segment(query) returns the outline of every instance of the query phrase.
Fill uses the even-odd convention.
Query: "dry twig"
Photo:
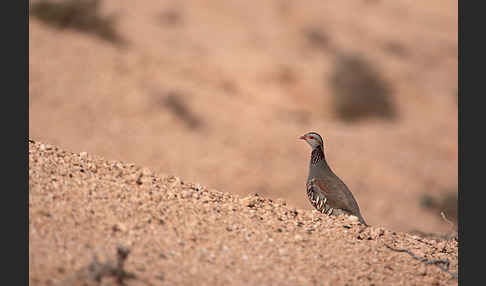
[[[390,246],[385,243],[384,245],[388,248],[393,251],[400,252],[404,252],[408,253],[411,257],[425,264],[426,265],[434,265],[436,266],[442,270],[450,274],[453,278],[458,279],[458,274],[455,272],[450,272],[449,269],[450,264],[449,260],[445,259],[435,259],[429,260],[425,258],[421,258],[417,256],[408,249],[404,248],[394,248]]]
[[[79,281],[80,281],[85,285],[99,285],[104,277],[113,277],[116,281],[118,285],[125,285],[125,281],[132,279],[137,279],[151,286],[151,283],[139,278],[134,274],[124,270],[124,264],[130,251],[129,249],[123,246],[117,246],[117,260],[116,264],[111,261],[110,260],[104,263],[100,263],[97,256],[95,254],[92,262],[87,266],[81,269],[73,276],[61,282],[60,285],[72,285]]]

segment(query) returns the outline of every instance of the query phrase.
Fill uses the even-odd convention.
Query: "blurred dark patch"
[[[376,117],[386,119],[395,119],[397,116],[396,107],[392,101],[391,94],[392,90],[389,82],[384,79],[378,71],[376,66],[358,54],[340,54],[335,57],[334,67],[330,79],[330,81],[333,92],[334,103],[338,114],[341,119],[347,121],[354,121],[370,117]]]
[[[124,44],[126,43],[116,31],[115,26],[115,18],[113,15],[107,16],[101,16],[99,12],[100,0],[68,0],[61,2],[40,1],[31,5],[30,14],[36,17],[47,24],[54,26],[60,29],[68,28],[78,30],[87,33],[93,34],[107,41],[117,44]]]
[[[445,191],[438,197],[434,197],[428,194],[423,194],[420,198],[420,205],[424,208],[437,213],[444,212],[447,218],[448,219],[457,224],[457,212],[458,196],[457,191]]]
[[[183,19],[182,14],[178,11],[174,9],[170,9],[163,11],[159,14],[158,19],[161,24],[165,26],[176,27],[174,26],[179,26],[183,23]]]
[[[197,129],[202,127],[202,122],[200,118],[199,118],[192,112],[184,101],[183,96],[180,92],[174,91],[170,91],[167,95],[162,98],[161,102],[163,106],[169,108],[173,113],[175,115],[180,119],[191,129]]]
[[[223,89],[226,93],[228,95],[233,95],[238,93],[238,88],[236,84],[233,81],[229,80],[223,80],[221,83],[222,90]]]
[[[327,49],[331,48],[328,35],[318,27],[306,27],[308,28],[304,28],[303,33],[307,40],[311,45],[312,47],[320,49]]]
[[[408,56],[408,52],[406,48],[401,44],[397,42],[393,41],[389,41],[384,44],[384,50],[389,53],[398,57],[400,57],[404,58]]]
[[[276,77],[279,83],[287,85],[291,85],[296,83],[297,81],[297,76],[295,72],[290,66],[284,65],[285,66],[281,66],[277,72]]]

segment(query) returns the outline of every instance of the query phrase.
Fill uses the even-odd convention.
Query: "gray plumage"
[[[340,209],[348,213],[356,216],[362,224],[368,226],[361,214],[359,207],[353,195],[345,184],[330,168],[326,161],[323,148],[323,141],[320,135],[314,132],[310,132],[299,138],[306,140],[312,148],[311,158],[309,164],[309,172],[306,184],[306,189],[308,197],[312,205],[319,211],[323,213],[331,214],[334,209]]]

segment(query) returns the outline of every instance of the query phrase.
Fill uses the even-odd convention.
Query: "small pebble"
[[[193,195],[192,191],[188,190],[185,190],[181,192],[181,197],[184,198],[188,198],[192,197],[192,193]]]
[[[126,232],[127,228],[123,223],[118,223],[114,224],[112,228],[114,232],[118,232],[116,231],[122,232]]]

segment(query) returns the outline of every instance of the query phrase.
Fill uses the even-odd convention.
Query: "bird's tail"
[[[369,226],[365,221],[361,214],[359,212],[358,215],[359,222],[368,227]]]

